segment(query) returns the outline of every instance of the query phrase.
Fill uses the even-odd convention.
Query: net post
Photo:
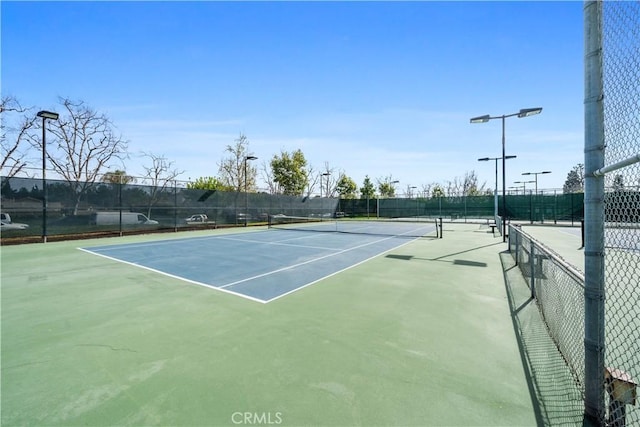
[[[442,239],[443,237],[443,232],[442,217],[440,217],[439,220],[439,225],[440,233],[439,238]]]

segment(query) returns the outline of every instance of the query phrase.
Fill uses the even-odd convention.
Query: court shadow
[[[407,261],[415,260],[430,261],[435,261],[446,262],[451,263],[455,265],[461,265],[477,267],[487,267],[487,264],[483,262],[478,262],[469,260],[459,259],[450,260],[436,259],[429,259],[425,258],[415,257],[411,255],[401,255],[389,254],[385,256],[388,258],[397,259]]]
[[[538,426],[576,425],[591,426],[591,421],[585,418],[581,386],[567,365],[549,333],[527,282],[509,252],[505,250],[499,254],[502,266],[505,286],[514,330]]]
[[[403,260],[408,261],[414,259],[414,256],[410,255],[401,255],[389,254],[385,256],[388,258]]]
[[[483,262],[479,262],[467,260],[458,259],[454,259],[452,264],[458,265],[462,265],[478,267],[487,267],[487,264]]]
[[[487,264],[483,262],[479,262],[463,259],[459,259],[447,260],[443,258],[448,258],[453,256],[471,252],[484,248],[503,244],[502,242],[492,243],[493,244],[484,245],[472,248],[454,253],[444,255],[434,258],[424,258],[416,257],[412,255],[405,255],[387,254],[385,257],[393,259],[396,259],[408,261],[414,260],[431,261],[438,261],[451,263],[455,265],[463,265],[477,267],[487,267]]]

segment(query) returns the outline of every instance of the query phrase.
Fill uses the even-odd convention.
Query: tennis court
[[[2,247],[2,425],[133,425],[218,426],[222,425],[345,426],[400,425],[542,425],[547,417],[532,392],[530,376],[521,353],[499,254],[506,249],[500,236],[477,224],[445,224],[444,239],[412,237],[280,230],[252,227],[246,229],[201,231],[168,235],[161,234]]]
[[[435,232],[435,225],[422,223],[404,223],[394,224],[357,221],[353,222],[325,221],[320,222],[288,223],[299,229],[280,230],[276,228],[250,233],[240,233],[119,245],[84,247],[84,251],[153,271],[191,283],[238,295],[256,301],[265,303],[281,297],[409,242],[413,239]],[[315,233],[311,231],[336,231],[339,225],[341,233]]]

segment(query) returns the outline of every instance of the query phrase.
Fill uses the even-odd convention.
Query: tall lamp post
[[[43,243],[47,243],[47,212],[48,196],[46,180],[46,119],[54,120],[58,120],[59,116],[58,113],[42,110],[37,113],[37,117],[42,117],[42,175],[43,197],[42,211],[43,209],[42,235]]]
[[[416,197],[416,220],[419,220],[419,200],[417,194]],[[413,190],[417,190],[417,186],[410,186],[409,188],[410,192],[410,196],[413,197]]]
[[[498,157],[494,158],[490,157],[483,158],[479,158],[478,161],[484,161],[495,160],[495,179],[494,202],[494,219],[496,219],[498,215],[498,160],[502,159],[502,157]],[[512,159],[518,157],[514,155],[509,155],[504,159]]]
[[[532,206],[533,198],[531,194],[529,196],[529,205],[530,221],[532,225],[533,223],[533,204]],[[523,186],[523,195],[527,196],[526,195],[526,184],[528,183],[532,183],[536,182],[531,180],[529,181],[514,181],[515,184],[522,184]]]
[[[541,113],[542,109],[540,106],[535,108],[520,109],[520,112],[498,116],[485,115],[476,117],[470,119],[470,123],[484,123],[494,119],[501,119],[502,123],[502,171],[503,177],[502,181],[503,185],[502,191],[503,195],[503,209],[502,228],[503,242],[506,242],[506,191],[505,152],[505,118],[517,116],[519,118],[527,117]]]
[[[538,191],[538,175],[543,174],[549,174],[553,172],[549,171],[542,171],[540,172],[528,172],[522,173],[523,177],[525,175],[534,175],[535,177],[535,194],[537,197]]]
[[[252,155],[248,156],[245,156],[244,161],[244,179],[245,201],[245,209],[244,226],[247,227],[248,223],[248,198],[247,177],[247,162],[251,160],[255,160],[258,158],[255,156],[250,156]]]
[[[322,177],[326,176],[327,177],[331,175],[331,173],[329,172],[324,172],[326,173],[322,173],[320,177],[320,196],[322,199],[323,181]],[[327,178],[327,186],[328,184],[328,179],[330,178]],[[327,198],[328,196],[328,188],[327,190]]]

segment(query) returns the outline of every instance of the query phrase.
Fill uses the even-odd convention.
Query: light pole
[[[42,235],[43,243],[47,243],[47,210],[48,196],[46,180],[46,119],[54,120],[58,120],[59,116],[58,113],[42,110],[37,113],[37,117],[42,117],[42,172],[43,194],[43,201],[42,208],[43,212]]]
[[[416,220],[420,219],[419,218],[419,201],[417,195],[416,196]],[[410,192],[410,196],[413,197],[413,190],[417,189],[417,187],[415,186],[410,186],[409,188]]]
[[[533,209],[532,200],[533,198],[531,194],[529,196],[529,200],[530,220],[531,224],[533,224]],[[533,183],[536,181],[514,181],[514,183],[523,185],[523,195],[526,196],[526,184],[529,183]]]
[[[327,176],[327,177],[331,175],[331,173],[329,172],[324,172],[326,173],[322,173],[320,177],[320,196],[322,199],[322,188],[323,182],[322,178],[323,176]],[[330,178],[327,178],[327,186],[328,184],[328,179]],[[327,198],[328,196],[328,188],[327,190]]]
[[[502,191],[503,195],[503,220],[502,218],[503,228],[502,232],[503,238],[503,242],[506,242],[506,190],[505,151],[505,118],[516,116],[519,118],[527,117],[541,113],[542,109],[541,107],[522,109],[519,112],[515,113],[498,116],[485,115],[476,117],[470,119],[470,123],[484,123],[494,119],[501,119],[502,123],[502,164],[503,168],[502,171],[503,177],[502,181],[503,185]]]
[[[258,158],[255,156],[250,156],[252,155],[248,156],[245,156],[244,161],[244,173],[245,205],[245,209],[244,226],[247,227],[248,215],[248,198],[247,177],[247,162],[251,160],[255,160]]]
[[[498,160],[502,159],[502,157],[490,158],[489,156],[484,158],[479,158],[478,161],[484,161],[495,160],[495,179],[494,202],[494,221],[498,215]],[[505,157],[508,159],[512,159],[518,157],[514,155],[510,155]]]
[[[526,172],[521,174],[524,175],[534,175],[535,177],[535,193],[537,197],[538,191],[538,187],[537,180],[538,180],[537,176],[541,174],[548,174],[553,173],[550,171],[543,171],[539,172]]]

